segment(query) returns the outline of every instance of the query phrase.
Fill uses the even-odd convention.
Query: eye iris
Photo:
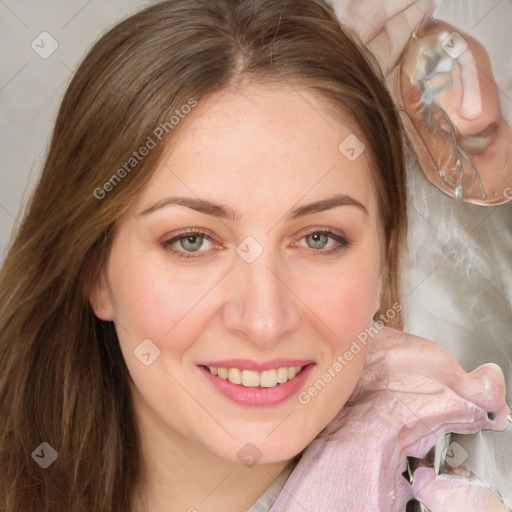
[[[324,248],[327,245],[328,241],[328,235],[321,233],[313,233],[315,234],[308,235],[306,238],[308,239],[308,244],[311,248],[320,249]],[[309,242],[310,240],[314,241],[312,246]]]
[[[203,237],[195,235],[189,235],[180,239],[180,244],[184,250],[189,251],[197,251],[201,247],[203,239]],[[191,244],[191,246],[187,246],[187,244]]]

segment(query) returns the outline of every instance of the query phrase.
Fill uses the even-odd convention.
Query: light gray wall
[[[0,262],[3,257],[13,230],[40,173],[58,107],[73,71],[88,49],[108,27],[150,3],[143,0],[0,0],[0,7],[0,169]],[[51,55],[47,55],[56,43],[58,47]],[[44,31],[50,36],[40,36]]]

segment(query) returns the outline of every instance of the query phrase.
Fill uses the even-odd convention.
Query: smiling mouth
[[[221,379],[226,380],[234,384],[246,387],[254,387],[271,388],[287,382],[293,379],[303,370],[304,366],[296,366],[282,367],[261,371],[233,368],[216,367],[204,366],[213,375]]]

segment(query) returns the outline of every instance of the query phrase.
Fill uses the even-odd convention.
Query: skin
[[[143,439],[144,481],[140,490],[148,495],[148,503],[136,509],[155,512],[181,510],[237,511],[251,507],[294,456],[302,451],[341,409],[358,381],[365,359],[364,349],[316,396],[304,405],[294,396],[283,403],[266,407],[239,405],[219,393],[197,367],[200,362],[241,357],[260,362],[283,358],[307,359],[316,363],[301,391],[310,387],[349,347],[353,339],[368,326],[379,305],[382,234],[367,152],[350,162],[337,147],[352,132],[355,123],[335,121],[320,95],[286,85],[272,87],[251,85],[235,91],[224,91],[200,103],[184,121],[146,188],[117,226],[107,264],[90,300],[98,317],[115,322],[120,345],[133,381],[134,404]],[[173,204],[139,215],[166,196],[198,197],[230,206],[239,217],[235,222]],[[292,219],[285,218],[292,209],[344,193],[365,207],[346,205]],[[204,240],[199,250],[182,238],[169,246],[179,253],[199,256],[188,260],[170,252],[162,243],[181,234],[186,227],[210,231],[215,241]],[[162,351],[150,366],[144,366],[133,354],[137,346],[148,337]],[[238,245],[250,235],[264,250],[254,262],[248,263],[235,252]],[[331,254],[320,253],[341,245],[333,238],[314,240],[311,228],[328,229],[346,235],[350,244]],[[236,455],[247,442],[254,443],[262,457],[257,465],[247,468]]]

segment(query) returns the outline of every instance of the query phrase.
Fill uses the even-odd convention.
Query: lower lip
[[[240,405],[251,406],[263,406],[261,407],[276,405],[286,401],[296,394],[300,390],[313,368],[314,362],[304,367],[301,372],[292,379],[282,384],[278,384],[272,388],[256,387],[247,387],[235,384],[215,376],[205,367],[199,367],[203,373],[216,388],[219,391],[225,396]]]

